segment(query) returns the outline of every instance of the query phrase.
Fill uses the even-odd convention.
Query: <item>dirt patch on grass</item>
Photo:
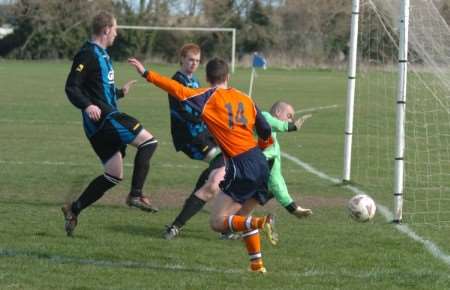
[[[172,189],[162,189],[153,192],[145,193],[156,206],[163,208],[181,207],[186,199],[192,192],[180,189],[179,190],[171,188]],[[101,202],[103,204],[112,205],[116,205],[125,204],[125,200],[128,194],[128,191],[121,191],[116,190],[107,193],[102,197]]]
[[[166,188],[168,189],[161,189],[150,193],[146,193],[155,204],[157,206],[161,208],[180,208],[184,203],[184,202],[191,192],[186,190],[180,189]],[[347,202],[347,198],[343,197],[308,196],[302,195],[301,199],[296,199],[297,193],[291,194],[300,206],[308,208],[328,208],[341,207],[345,206]],[[121,205],[125,204],[125,200],[127,195],[126,191],[115,190],[106,194],[101,200],[101,204],[114,205]],[[272,209],[280,206],[273,198],[265,207],[268,209]]]

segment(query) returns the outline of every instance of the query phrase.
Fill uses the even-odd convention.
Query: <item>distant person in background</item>
[[[149,171],[149,162],[157,146],[157,140],[147,131],[143,127],[138,120],[118,110],[117,100],[125,96],[135,81],[127,82],[120,90],[115,86],[113,65],[106,49],[112,45],[117,35],[117,25],[115,17],[107,12],[100,12],[94,18],[92,24],[92,39],[86,42],[74,58],[72,66],[66,82],[65,89],[67,96],[73,105],[81,110],[85,133],[90,142],[92,147],[104,166],[104,173],[93,179],[77,200],[62,207],[65,220],[65,232],[71,237],[77,224],[80,212],[103,196],[105,192],[119,183],[123,177],[123,160],[127,143],[137,148],[137,152],[135,157],[131,189],[126,201],[129,206],[136,207],[146,211],[154,212],[158,211],[142,193],[144,184]]]
[[[290,213],[299,218],[307,217],[312,214],[312,210],[305,208],[303,208],[295,203],[289,193],[281,170],[281,153],[280,146],[277,140],[276,135],[277,132],[291,132],[300,130],[305,120],[312,116],[308,114],[301,117],[294,121],[295,112],[293,107],[286,102],[278,101],[273,104],[269,112],[262,112],[262,114],[271,127],[272,131],[272,138],[274,143],[263,151],[263,153],[268,161],[270,170],[270,175],[268,185],[269,191],[284,208]]]
[[[187,102],[182,102],[175,97],[169,94],[168,96],[170,109],[171,131],[172,139],[176,151],[182,151],[191,159],[204,161],[210,165],[201,173],[191,194],[186,200],[181,211],[175,219],[166,229],[164,233],[164,238],[169,240],[174,238],[180,234],[180,230],[186,223],[190,219],[204,207],[205,203],[214,197],[219,192],[219,183],[223,179],[225,170],[225,164],[222,154],[213,137],[209,132],[205,123],[201,120],[200,113],[196,110]],[[180,69],[173,75],[172,79],[189,88],[199,88],[200,84],[194,74],[198,68],[201,58],[201,51],[199,46],[195,44],[190,43],[183,46],[180,51]]]

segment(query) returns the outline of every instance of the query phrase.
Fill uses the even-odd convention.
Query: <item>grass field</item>
[[[208,206],[186,226],[180,239],[169,241],[162,240],[163,226],[173,220],[204,165],[174,152],[169,133],[168,103],[165,94],[141,80],[120,105],[122,110],[138,118],[161,141],[152,161],[151,175],[145,186],[161,210],[158,214],[149,214],[128,208],[123,204],[129,187],[134,148],[128,148],[124,182],[107,193],[99,203],[82,213],[74,238],[65,237],[60,207],[64,202],[76,198],[91,179],[103,171],[83,134],[79,113],[67,100],[64,93],[64,85],[70,62],[17,62],[1,61],[0,66],[0,240],[0,289],[440,289],[450,289],[449,228],[410,227],[424,239],[433,241],[448,256],[437,258],[424,246],[399,231],[379,212],[372,223],[358,224],[349,219],[345,210],[345,203],[354,193],[299,166],[299,162],[283,159],[283,169],[290,192],[301,204],[314,210],[314,215],[308,219],[298,221],[273,201],[265,208],[257,209],[262,213],[270,211],[277,215],[281,242],[276,248],[263,241],[263,253],[269,273],[265,277],[247,273],[247,255],[240,241],[221,241],[208,227]],[[270,69],[259,73],[255,83],[254,98],[262,109],[268,109],[275,100],[284,99],[300,110],[318,108],[300,132],[278,136],[283,151],[331,177],[341,177],[346,83],[345,72]],[[119,85],[136,76],[135,72],[125,64],[116,63],[116,80]],[[250,72],[241,68],[232,78],[232,85],[247,92]],[[392,203],[392,192],[373,193],[377,202],[390,208]],[[173,66],[155,66],[163,74],[170,74],[177,68]]]

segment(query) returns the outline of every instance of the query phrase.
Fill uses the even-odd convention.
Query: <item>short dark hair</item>
[[[103,33],[105,28],[109,27],[113,27],[115,19],[114,15],[106,11],[102,11],[95,15],[92,22],[92,33],[97,36],[102,34]]]
[[[225,82],[229,73],[228,65],[223,59],[217,58],[213,58],[207,63],[206,68],[206,75],[207,81],[213,85]]]

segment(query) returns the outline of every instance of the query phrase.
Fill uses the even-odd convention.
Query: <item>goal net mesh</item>
[[[405,179],[403,214],[403,221],[408,223],[423,224],[432,224],[438,226],[450,226],[450,28],[439,12],[442,5],[441,1],[423,0],[410,0],[408,72],[406,106],[406,128]],[[358,42],[358,68],[356,84],[353,159],[352,179],[385,204],[393,204],[392,200],[394,169],[396,102],[398,74],[398,49],[400,6],[400,0],[362,0],[360,8],[360,22]]]

